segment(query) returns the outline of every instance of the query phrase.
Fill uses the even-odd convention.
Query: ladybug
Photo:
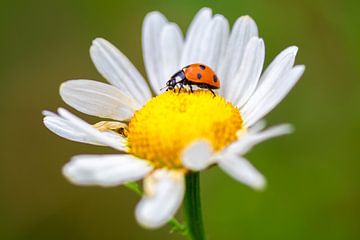
[[[196,85],[197,87],[207,89],[212,92],[213,95],[216,96],[212,89],[220,89],[220,81],[214,71],[209,67],[203,64],[195,63],[197,64],[191,64],[183,68],[179,71],[174,74],[166,84],[167,90],[174,90],[175,92],[175,88],[178,84],[180,87],[179,93],[185,85],[189,87],[191,92],[193,92],[192,85]]]

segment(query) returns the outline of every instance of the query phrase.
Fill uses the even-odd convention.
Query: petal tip
[[[300,74],[301,76],[304,72],[306,68],[306,66],[304,65],[297,65],[293,68],[296,69],[298,69],[296,70],[300,72]]]
[[[260,178],[262,179],[258,179],[258,181],[253,183],[252,188],[257,191],[261,192],[265,191],[267,187],[267,183],[265,179],[266,178]]]
[[[92,45],[94,45],[100,42],[105,41],[106,41],[104,38],[100,37],[96,37],[96,38],[92,40]]]
[[[239,16],[238,21],[245,21],[250,23],[254,23],[255,25],[255,22],[253,18],[251,16],[247,15],[244,15],[240,17]]]
[[[153,19],[159,19],[163,21],[166,21],[166,18],[161,12],[157,11],[152,11],[148,13],[147,13],[144,18],[144,22],[153,21]]]
[[[52,112],[48,110],[44,110],[40,112],[42,113],[41,114],[45,117],[57,115]]]
[[[155,229],[160,227],[166,223],[159,223],[154,221],[151,217],[147,216],[141,208],[141,205],[137,207],[135,211],[135,217],[138,223],[143,227],[149,229]]]
[[[74,166],[72,159],[71,161],[67,163],[63,166],[62,171],[61,171],[64,177],[70,182],[74,184],[78,184],[77,183],[74,177],[75,170],[73,164]]]
[[[295,132],[295,127],[294,126],[290,124],[286,124],[284,127],[284,134],[291,134]]]
[[[288,50],[294,54],[296,56],[298,51],[298,47],[294,45],[289,47],[288,46]]]
[[[205,14],[212,15],[212,9],[208,7],[204,7],[200,9],[199,10],[197,14]]]

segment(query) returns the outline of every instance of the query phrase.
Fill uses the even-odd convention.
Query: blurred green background
[[[287,98],[267,118],[269,124],[292,122],[296,128],[295,134],[271,141],[255,148],[248,157],[268,179],[268,187],[265,192],[256,192],[236,182],[215,167],[202,174],[202,198],[206,228],[209,239],[360,239],[360,178],[359,173],[360,93],[360,5],[358,1],[341,1],[321,0],[289,1],[284,0],[268,1],[255,0],[231,1],[148,1],[144,0],[128,1],[75,1],[71,0],[55,1],[18,1],[0,0],[0,92],[1,136],[0,145],[0,239],[22,240],[65,239],[182,239],[179,235],[168,235],[168,226],[154,231],[143,230],[135,221],[133,212],[138,199],[134,193],[123,187],[105,189],[96,187],[76,187],[67,182],[61,174],[62,165],[73,155],[81,153],[104,153],[112,150],[72,142],[59,138],[46,129],[42,124],[41,109],[55,110],[59,106],[65,106],[58,94],[58,87],[64,80],[82,78],[104,80],[96,71],[89,57],[88,50],[92,40],[99,36],[106,38],[120,48],[144,74],[141,52],[141,24],[146,13],[153,10],[159,10],[185,30],[196,12],[203,6],[211,7],[215,12],[226,16],[231,24],[241,15],[248,14],[255,19],[266,45],[266,64],[284,48],[293,44],[299,46],[298,63],[305,64],[307,68],[304,76]]]

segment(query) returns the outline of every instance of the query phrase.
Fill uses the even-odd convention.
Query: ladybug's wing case
[[[189,66],[184,68],[183,70],[185,74],[186,79],[192,83],[197,84],[205,84],[209,86],[214,89],[220,88],[220,81],[217,77],[213,70],[209,67],[205,65],[201,64],[192,64]]]

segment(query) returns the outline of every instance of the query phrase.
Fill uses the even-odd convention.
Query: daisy
[[[63,167],[63,173],[70,182],[79,185],[115,186],[143,179],[144,194],[135,211],[137,221],[144,227],[155,228],[162,226],[172,218],[183,201],[185,193],[194,195],[185,198],[185,202],[197,197],[198,191],[189,189],[199,183],[197,172],[216,164],[224,171],[237,180],[257,190],[263,189],[266,182],[264,177],[244,156],[254,145],[273,137],[289,133],[293,130],[290,125],[285,124],[265,129],[264,123],[261,119],[275,107],[287,94],[303,73],[305,67],[301,65],[293,66],[298,47],[292,46],[282,51],[263,72],[263,67],[265,52],[264,41],[258,37],[257,25],[249,16],[238,17],[230,33],[228,21],[221,15],[212,15],[211,9],[203,8],[196,14],[184,38],[178,26],[170,22],[160,12],[151,12],[145,17],[142,30],[142,43],[144,60],[149,84],[128,59],[121,52],[105,39],[99,38],[94,40],[90,49],[90,55],[97,69],[110,84],[89,80],[72,80],[64,82],[60,88],[60,95],[67,104],[80,112],[112,121],[105,120],[92,125],[87,123],[61,107],[55,114],[44,110],[44,124],[54,133],[69,140],[91,144],[107,146],[119,151],[119,154],[103,155],[76,155]],[[209,66],[217,73],[222,85],[214,98],[210,91],[200,89],[190,92],[160,91],[172,75],[184,66],[194,63],[201,63]]]

